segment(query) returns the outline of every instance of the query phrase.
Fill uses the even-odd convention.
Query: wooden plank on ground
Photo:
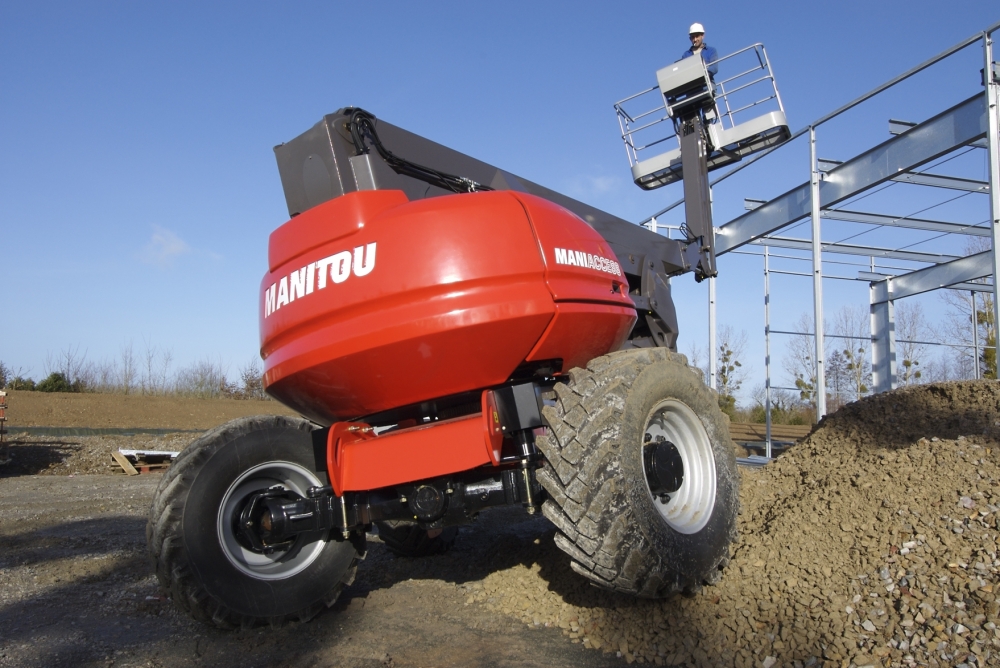
[[[117,451],[112,451],[111,456],[123,469],[125,473],[131,476],[135,475],[139,475],[139,471],[136,470],[126,457]]]

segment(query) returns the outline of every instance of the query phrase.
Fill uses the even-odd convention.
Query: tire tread
[[[576,368],[569,371],[569,381],[555,386],[556,405],[543,408],[543,415],[550,429],[536,440],[549,465],[538,472],[538,480],[548,494],[542,510],[558,529],[555,544],[570,557],[572,569],[602,587],[644,597],[659,597],[690,590],[719,580],[721,570],[728,562],[728,550],[704,573],[675,572],[656,553],[636,525],[633,513],[626,502],[615,447],[620,428],[619,420],[631,387],[643,369],[656,362],[668,362],[687,368],[687,358],[662,348],[642,348],[611,353],[591,360],[586,369]],[[735,539],[735,529],[727,542]]]
[[[355,557],[342,577],[331,583],[317,583],[317,587],[327,586],[327,590],[317,597],[317,601],[281,617],[258,617],[237,613],[211,595],[194,576],[180,537],[185,499],[201,467],[218,450],[237,436],[260,428],[289,427],[309,432],[316,427],[305,419],[282,416],[255,417],[238,419],[211,430],[193,442],[179,455],[160,481],[152,503],[146,529],[147,542],[155,572],[160,585],[169,594],[177,606],[201,622],[223,629],[251,628],[261,623],[280,626],[288,620],[309,621],[324,608],[332,606],[342,591],[353,580],[359,558]]]

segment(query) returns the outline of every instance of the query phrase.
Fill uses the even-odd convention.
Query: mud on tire
[[[542,511],[557,526],[556,544],[572,558],[572,568],[602,587],[646,597],[663,597],[675,592],[690,592],[719,580],[720,570],[728,564],[730,543],[735,539],[738,507],[738,475],[727,420],[719,409],[716,398],[682,356],[663,349],[642,349],[616,352],[592,360],[585,369],[571,369],[568,382],[556,385],[556,406],[546,406],[542,413],[550,429],[536,440],[549,465],[538,472],[539,481],[549,494]],[[641,448],[655,434],[659,440],[675,441],[684,466],[684,482],[666,503],[650,494]]]
[[[261,622],[277,625],[288,619],[306,621],[336,600],[343,588],[352,583],[363,545],[328,535],[300,535],[291,549],[270,555],[251,552],[235,541],[231,527],[233,510],[248,494],[279,484],[304,496],[309,485],[326,485],[327,477],[317,459],[320,438],[314,443],[315,426],[303,419],[278,416],[262,416],[236,419],[209,432],[188,446],[164,475],[154,496],[145,534],[159,584],[170,593],[176,605],[204,623],[221,628],[249,627]]]

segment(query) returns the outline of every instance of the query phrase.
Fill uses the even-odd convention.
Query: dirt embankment
[[[293,411],[276,401],[244,401],[229,399],[204,399],[164,396],[8,391],[7,421],[10,463],[0,468],[0,476],[45,475],[122,474],[122,469],[111,459],[110,452],[121,449],[180,451],[203,431],[239,417],[262,414],[295,415]],[[128,430],[133,429],[162,430],[159,434],[47,435],[37,435],[17,431],[21,427],[39,427]]]
[[[21,391],[8,391],[8,427],[148,428],[152,429],[206,430],[235,418],[260,414],[295,415],[290,409],[275,401],[243,401],[231,399],[204,399],[134,394],[128,395],[84,393],[52,393]]]
[[[285,647],[296,647],[296,659],[321,665],[511,665],[561,661],[545,640],[558,628],[568,639],[565,650],[574,662],[632,662],[680,666],[1000,666],[999,594],[1000,480],[1000,384],[986,381],[920,386],[866,399],[827,417],[807,439],[764,469],[742,470],[740,537],[723,580],[692,597],[660,601],[637,600],[597,590],[571,571],[567,559],[552,543],[553,528],[546,521],[500,510],[460,534],[454,553],[422,560],[393,559],[373,539],[371,556],[337,608],[308,624],[265,633],[221,634],[194,627],[159,599],[152,576],[135,560],[143,550],[140,521],[133,522],[129,566],[115,575],[92,574],[82,581],[75,571],[86,557],[64,554],[46,561],[47,539],[70,530],[47,525],[40,510],[18,511],[17,493],[0,498],[0,517],[19,512],[17,525],[0,521],[3,542],[16,548],[0,556],[0,592],[18,591],[18,602],[0,605],[0,619],[20,629],[14,640],[0,640],[0,665],[38,655],[40,632],[20,622],[16,612],[26,610],[50,622],[61,596],[71,597],[74,615],[104,619],[111,601],[91,606],[69,583],[86,582],[95,590],[132,592],[116,599],[151,639],[148,647],[97,629],[63,640],[81,658],[105,652],[120,663],[176,665],[182,654],[201,661],[224,655],[233,666],[260,656],[276,659]],[[64,584],[52,590],[37,586],[31,575],[45,570]],[[472,646],[494,636],[512,650],[486,653]],[[91,512],[113,527],[114,506]],[[393,638],[377,633],[380,619],[392,619]],[[536,641],[547,648],[537,656],[520,653]],[[510,621],[530,630],[524,646]],[[337,631],[357,634],[346,641]],[[438,652],[451,642],[453,652]]]

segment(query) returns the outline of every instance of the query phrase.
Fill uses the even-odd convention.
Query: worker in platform
[[[689,29],[689,38],[692,46],[682,54],[682,59],[692,56],[699,53],[707,67],[710,78],[714,83],[714,78],[718,70],[718,66],[716,63],[718,56],[716,49],[704,43],[705,31],[703,25],[699,23],[693,23]]]

